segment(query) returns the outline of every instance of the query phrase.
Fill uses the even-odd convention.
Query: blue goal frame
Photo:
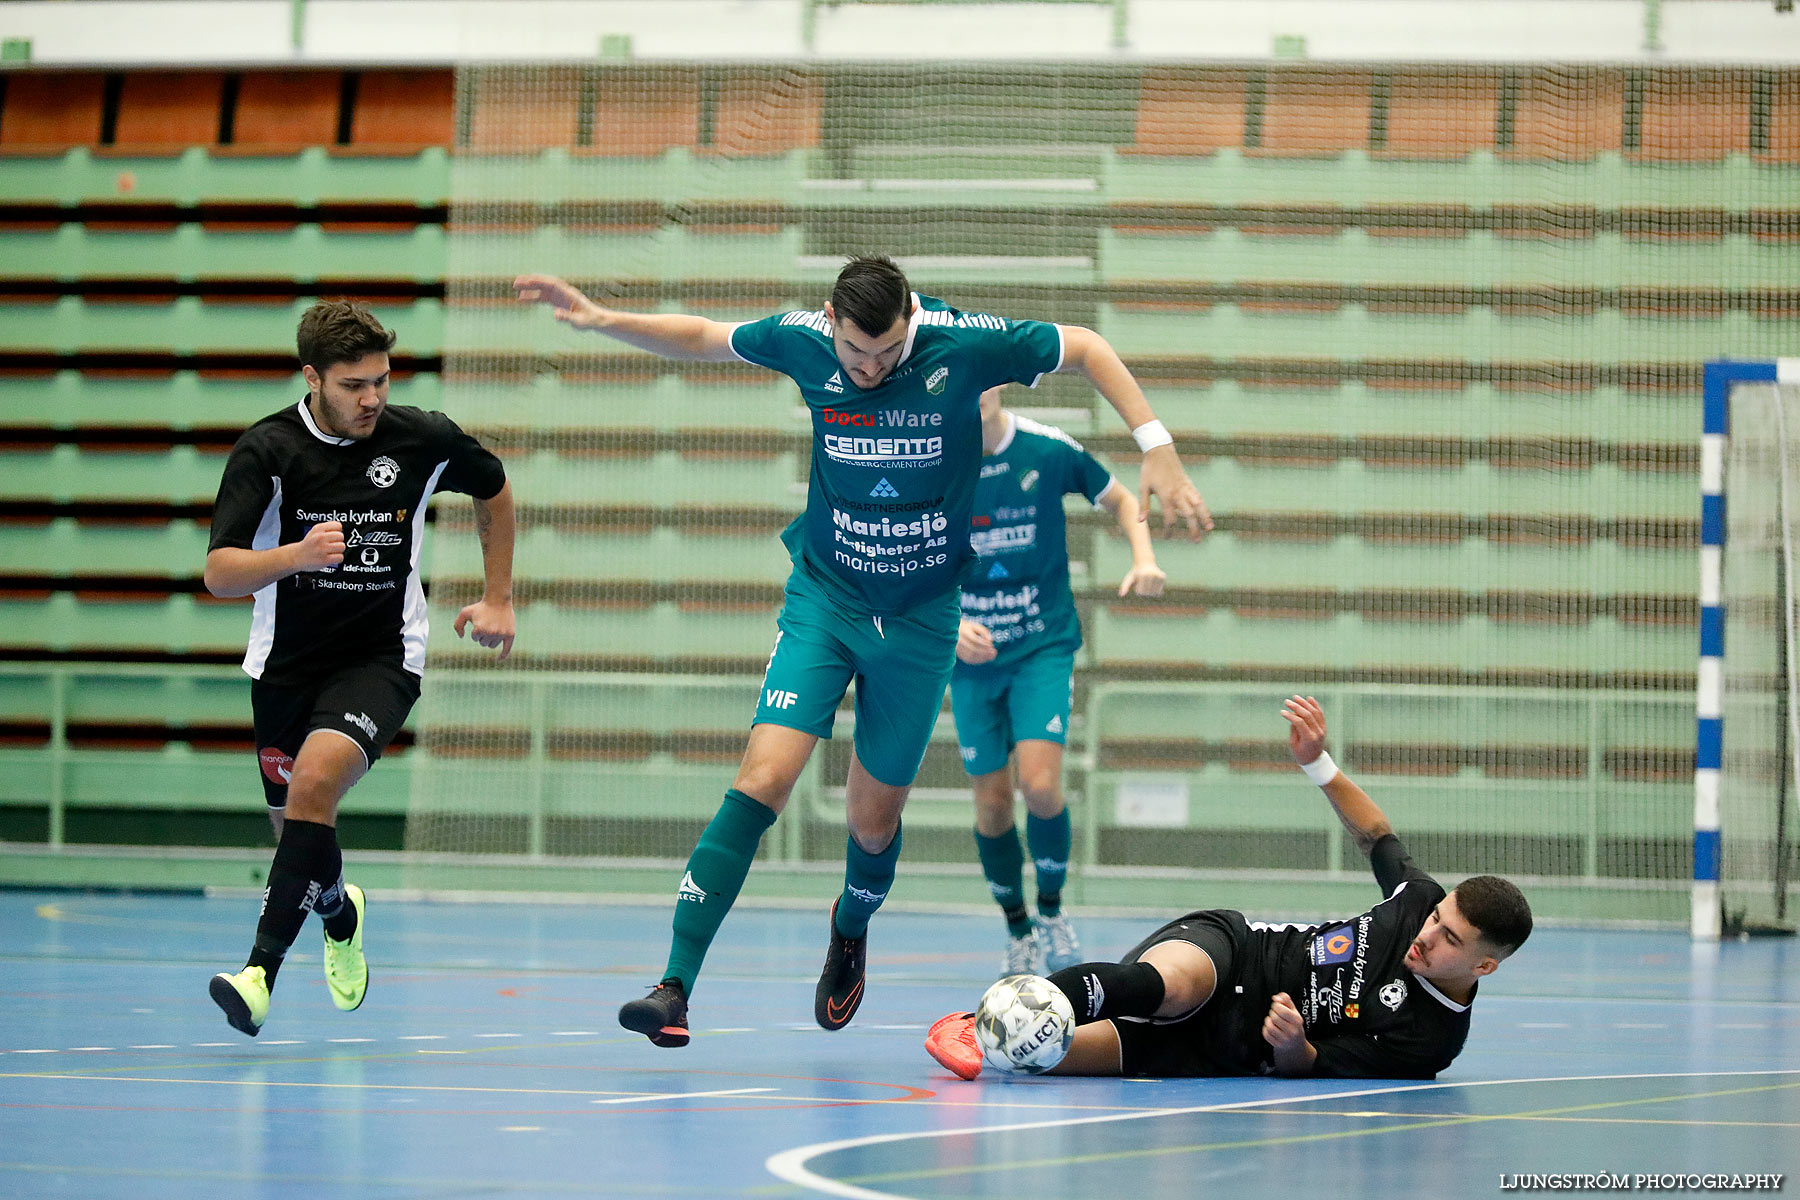
[[[1725,622],[1722,571],[1726,525],[1725,458],[1730,432],[1730,398],[1734,385],[1752,382],[1800,384],[1800,357],[1757,361],[1717,360],[1705,363],[1703,377],[1703,428],[1701,445],[1700,645],[1697,674],[1695,787],[1691,932],[1696,940],[1717,941],[1722,930],[1720,793],[1723,747],[1723,665]]]

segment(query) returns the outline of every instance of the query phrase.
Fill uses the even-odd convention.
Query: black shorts
[[[401,728],[420,694],[420,677],[406,670],[399,661],[377,660],[349,664],[313,684],[302,686],[281,686],[253,679],[251,692],[255,738],[266,802],[270,808],[285,808],[293,761],[307,737],[316,730],[327,730],[347,738],[357,746],[371,767]]]
[[[1161,927],[1138,944],[1120,961],[1133,963],[1154,944],[1179,940],[1195,945],[1212,959],[1216,978],[1215,992],[1206,1005],[1189,1016],[1162,1020],[1137,1018],[1113,1019],[1120,1042],[1122,1073],[1132,1077],[1190,1077],[1245,1074],[1248,1067],[1243,1053],[1258,1054],[1255,1046],[1239,1047],[1245,1010],[1237,982],[1248,941],[1248,929],[1243,915],[1233,910],[1207,910],[1191,913]]]

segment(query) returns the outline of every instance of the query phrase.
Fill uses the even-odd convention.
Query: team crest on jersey
[[[833,374],[822,386],[825,391],[838,394],[842,394],[844,390],[840,372],[835,370]]]
[[[870,496],[876,498],[897,498],[900,493],[883,477],[870,492]]]
[[[384,455],[372,461],[367,472],[368,479],[378,487],[386,488],[395,483],[400,472],[400,467],[395,461]]]
[[[1396,1011],[1400,1008],[1406,997],[1407,989],[1403,980],[1394,980],[1383,986],[1378,993],[1380,1001],[1389,1008]]]
[[[1001,563],[995,562],[987,574],[987,578],[992,579],[1000,579],[1009,577],[1009,573]]]
[[[1349,1003],[1344,1006],[1344,1018],[1352,1020],[1357,1019],[1360,1014],[1360,1006],[1356,1003]]]
[[[1039,472],[1034,469],[1025,472],[1019,479],[1019,486],[1022,491],[1029,491],[1033,489],[1039,477]]]
[[[947,367],[939,367],[926,379],[926,390],[933,395],[941,395],[946,386],[950,374]]]

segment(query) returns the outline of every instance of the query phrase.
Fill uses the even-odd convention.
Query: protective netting
[[[1168,898],[1131,880],[1208,867],[1288,880],[1361,879],[1360,859],[1288,758],[1279,698],[1299,690],[1325,701],[1337,759],[1381,801],[1422,860],[1448,876],[1489,869],[1533,878],[1546,913],[1681,920],[1690,865],[1699,363],[1771,355],[1794,342],[1796,75],[1757,71],[1506,68],[737,65],[666,64],[462,69],[451,213],[444,406],[504,454],[522,509],[517,666],[496,672],[448,634],[448,618],[479,586],[473,538],[436,538],[433,641],[408,836],[412,849],[678,859],[716,807],[741,752],[788,565],[775,534],[803,504],[809,433],[788,380],[750,367],[666,363],[516,304],[507,283],[522,270],[561,273],[609,304],[738,320],[821,304],[846,253],[894,253],[918,290],[966,309],[1086,325],[1106,335],[1141,380],[1220,522],[1205,543],[1158,542],[1171,589],[1160,602],[1115,598],[1129,550],[1102,515],[1071,509],[1071,558],[1085,630],[1065,781],[1076,810],[1076,900]],[[970,805],[947,714],[907,812],[907,862],[973,864]],[[797,863],[840,860],[848,710],[764,852]],[[1080,379],[1062,374],[1008,403],[1081,439],[1135,487],[1137,453],[1109,408]],[[984,896],[972,868],[943,894]]]
[[[1791,558],[1800,510],[1800,389],[1790,385],[1740,385],[1733,389],[1725,487],[1726,511],[1723,582],[1726,611],[1723,730],[1721,894],[1727,930],[1794,924],[1789,887],[1794,878],[1800,827],[1795,808],[1794,737],[1794,565]]]

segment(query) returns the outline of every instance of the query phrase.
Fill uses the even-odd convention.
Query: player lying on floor
[[[1295,761],[1320,786],[1347,830],[1368,857],[1386,899],[1358,917],[1319,924],[1264,924],[1227,909],[1193,912],[1160,928],[1117,963],[1087,963],[1053,973],[1048,980],[1070,1000],[1077,1025],[1067,1054],[1049,1073],[1069,1075],[1194,1076],[1247,1075],[1432,1078],[1452,1062],[1465,1043],[1477,984],[1526,940],[1533,925],[1528,903],[1513,883],[1488,874],[1467,879],[1449,892],[1413,863],[1382,811],[1324,752],[1326,726],[1322,707],[1312,698],[1292,697],[1283,708]],[[971,1013],[947,1015],[930,1029],[925,1048],[937,1061],[964,1079],[974,1079],[984,1062]]]

